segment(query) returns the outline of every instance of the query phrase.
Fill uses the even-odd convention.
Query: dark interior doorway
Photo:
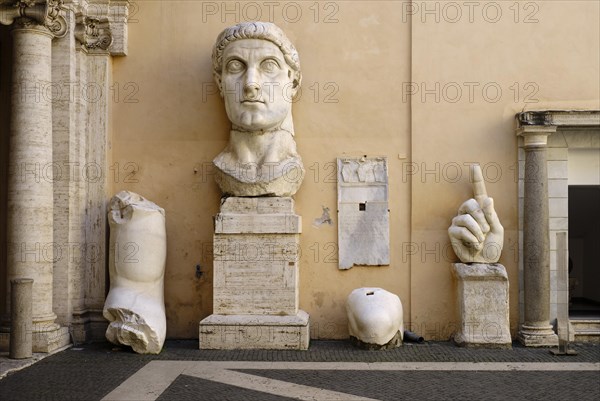
[[[569,314],[572,317],[589,317],[600,318],[600,186],[569,186],[568,200],[569,204],[568,212],[569,218]]]

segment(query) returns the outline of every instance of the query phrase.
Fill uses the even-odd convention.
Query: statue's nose
[[[250,82],[245,84],[244,89],[244,98],[248,100],[255,100],[259,98],[260,94],[260,85],[254,82]]]

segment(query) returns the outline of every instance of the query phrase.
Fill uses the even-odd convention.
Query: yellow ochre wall
[[[129,55],[113,59],[113,102],[111,110],[111,194],[124,189],[139,193],[166,209],[168,248],[165,289],[169,338],[197,338],[199,321],[212,313],[212,217],[218,212],[220,193],[212,177],[211,160],[227,145],[229,123],[212,79],[211,50],[216,37],[224,27],[256,18],[257,14],[281,27],[299,50],[303,76],[302,92],[293,109],[297,145],[306,169],[306,179],[295,197],[297,213],[303,217],[300,271],[300,307],[311,315],[311,338],[347,338],[345,299],[353,289],[365,286],[379,286],[399,295],[403,303],[405,324],[429,339],[447,340],[456,324],[454,286],[448,265],[456,259],[449,246],[446,231],[460,204],[471,196],[467,163],[480,162],[488,179],[488,192],[495,200],[497,211],[505,229],[505,247],[500,262],[506,266],[511,284],[511,326],[514,331],[518,322],[517,184],[515,177],[518,147],[513,128],[514,113],[547,101],[599,103],[599,2],[476,2],[479,6],[458,4],[454,10],[444,2],[371,1],[221,2],[193,1],[139,1],[133,4],[129,28]],[[391,265],[382,267],[354,267],[347,271],[338,271],[335,160],[338,156],[388,156]],[[325,207],[329,208],[334,224],[313,225]],[[203,275],[195,277],[198,263]]]

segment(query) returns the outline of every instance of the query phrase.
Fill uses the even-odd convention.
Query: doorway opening
[[[569,185],[568,194],[568,210],[569,220],[568,224],[569,240],[569,316],[573,318],[591,318],[600,319],[600,185]]]

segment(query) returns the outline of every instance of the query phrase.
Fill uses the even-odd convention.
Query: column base
[[[64,347],[71,343],[68,327],[58,327],[38,332],[34,331],[33,334],[33,352],[49,353]]]
[[[554,332],[551,326],[532,326],[522,325],[517,338],[520,343],[528,347],[557,347],[559,343],[558,340],[558,336]]]
[[[109,322],[102,316],[102,310],[87,310],[83,311],[73,312],[73,318],[71,325],[73,340],[76,343],[106,341],[105,335]]]
[[[307,350],[309,345],[309,315],[301,309],[296,315],[286,316],[264,315],[221,315],[213,314],[202,320],[199,325],[199,349],[284,349]]]
[[[69,345],[71,342],[69,331],[67,327],[56,326],[43,331],[35,332],[32,333],[32,351],[42,353],[50,353]],[[6,352],[9,350],[10,338],[10,333],[6,332],[0,332],[0,352]]]

